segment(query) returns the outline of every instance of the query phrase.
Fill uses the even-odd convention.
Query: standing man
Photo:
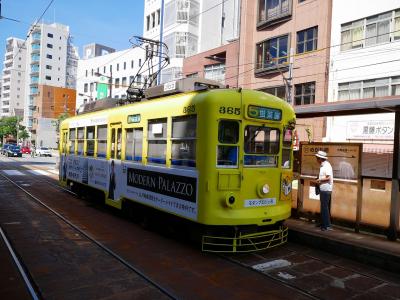
[[[323,151],[317,151],[319,152],[315,155],[317,160],[320,165],[320,169],[318,178],[316,181],[320,188],[320,202],[321,224],[321,231],[331,230],[330,215],[330,209],[331,197],[333,185],[333,172],[331,164],[327,161],[327,153]]]

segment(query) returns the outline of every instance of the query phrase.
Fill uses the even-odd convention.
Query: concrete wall
[[[231,87],[236,87],[238,82],[237,83],[238,63],[238,58],[239,42],[235,41],[226,45],[189,57],[184,60],[183,69],[184,76],[195,73],[198,73],[197,77],[204,77],[204,68],[206,65],[215,64],[219,62],[208,58],[218,54],[225,53],[226,60],[225,63],[225,84]]]
[[[333,1],[331,42],[332,46],[330,62],[329,83],[329,101],[338,101],[338,85],[341,83],[395,76],[400,76],[400,62],[398,59],[398,51],[400,44],[400,40],[364,47],[357,49],[341,50],[341,25],[350,22],[366,18],[381,13],[392,11],[400,8],[400,2],[397,0],[382,0],[377,3],[377,1],[364,1],[360,6],[360,1],[354,0],[346,1]],[[351,122],[358,121],[367,126],[367,121],[390,121],[394,125],[394,114],[383,114],[356,116],[338,117],[328,118],[327,127],[327,141],[363,141],[351,139],[346,132]],[[380,138],[365,142],[372,143],[391,143],[393,142]]]
[[[328,91],[328,68],[330,44],[331,6],[331,0],[318,0],[306,1],[299,3],[295,0],[291,1],[292,5],[292,16],[286,20],[263,29],[257,29],[258,1],[248,0],[242,0],[242,7],[240,41],[239,78],[239,85],[244,88],[259,89],[284,85],[282,74],[278,71],[262,76],[256,76],[254,71],[256,67],[256,44],[264,40],[284,35],[289,34],[289,48],[293,48],[295,54],[297,32],[311,27],[318,26],[318,42],[317,51],[294,55],[293,66],[293,85],[298,84],[315,81],[316,83],[315,98],[315,103],[323,103],[327,101]],[[325,123],[323,118],[309,120],[299,120],[297,128],[300,140],[308,140],[306,129],[311,132],[313,141],[320,141],[325,135]],[[288,77],[288,73],[284,72],[284,76]]]

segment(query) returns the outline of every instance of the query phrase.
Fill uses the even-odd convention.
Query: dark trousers
[[[333,192],[327,191],[320,191],[320,204],[321,224],[321,228],[325,228],[330,227],[331,223],[330,222],[330,211],[331,193]]]

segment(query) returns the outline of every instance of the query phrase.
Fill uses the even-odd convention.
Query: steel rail
[[[36,292],[31,281],[32,281],[29,277],[25,271],[25,269],[22,264],[22,263],[18,258],[14,250],[6,236],[3,230],[0,225],[0,234],[7,248],[11,255],[14,262],[17,267],[19,272],[22,277],[28,291],[30,295],[33,300],[39,300],[40,298]]]
[[[314,295],[306,290],[298,287],[294,285],[290,284],[283,280],[272,276],[266,273],[256,270],[250,266],[233,259],[224,255],[220,254],[219,255],[220,257],[234,264],[238,265],[254,272],[262,275],[268,277],[268,278],[281,284],[284,286],[297,291],[305,296],[309,297],[312,299],[324,299]]]
[[[89,234],[84,231],[67,219],[62,215],[53,209],[31,193],[15,182],[10,178],[4,174],[0,173],[0,175],[6,179],[11,183],[24,192],[36,202],[47,209],[75,230],[84,236],[89,240],[95,244],[100,248],[106,252],[111,256],[117,260],[122,264],[137,274],[149,283],[154,286],[160,291],[167,296],[172,299],[180,299],[170,291],[160,285],[131,264],[123,258],[94,238]]]

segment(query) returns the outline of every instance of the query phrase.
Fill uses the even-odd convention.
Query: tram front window
[[[261,166],[276,167],[279,150],[280,133],[278,129],[274,128],[259,126],[246,126],[244,134],[244,149],[245,153],[244,158],[244,164],[247,166]]]
[[[217,150],[217,166],[230,168],[238,166],[238,148],[237,144],[239,139],[239,124],[237,121],[223,120],[219,122],[218,135],[218,140],[219,144]]]

